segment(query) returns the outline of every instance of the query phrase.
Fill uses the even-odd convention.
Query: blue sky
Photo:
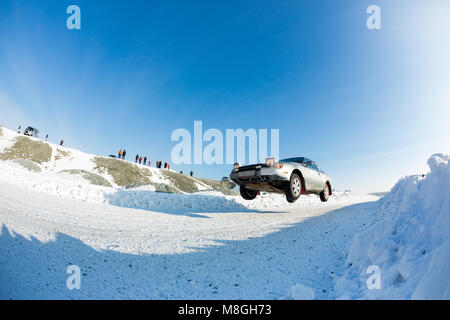
[[[55,142],[63,137],[66,145],[88,152],[107,155],[126,147],[129,157],[138,153],[148,155],[151,160],[170,160],[171,149],[177,143],[170,141],[171,132],[179,127],[193,131],[193,120],[202,120],[204,128],[232,129],[275,128],[280,130],[280,157],[305,156],[315,160],[334,180],[335,188],[362,191],[387,191],[402,175],[427,172],[426,160],[434,152],[450,153],[450,36],[449,1],[150,1],[17,1],[1,0],[0,5],[0,125],[16,129],[18,125],[34,125]],[[172,168],[186,172],[193,169],[197,176],[217,178],[228,175],[231,165],[180,165]],[[68,30],[66,9],[71,3],[81,7],[81,30]],[[373,3],[381,8],[381,30],[368,30],[366,8]]]

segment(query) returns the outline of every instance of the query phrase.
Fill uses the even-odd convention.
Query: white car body
[[[300,178],[300,193],[295,195],[295,201],[300,194],[322,194],[327,187],[325,196],[326,200],[321,200],[325,202],[332,193],[331,184],[331,178],[320,169],[317,166],[313,161],[304,157],[293,158],[285,159],[275,163],[274,159],[267,159],[266,163],[243,166],[236,164],[230,175],[230,179],[247,190],[286,193],[287,184],[289,184],[294,174]]]

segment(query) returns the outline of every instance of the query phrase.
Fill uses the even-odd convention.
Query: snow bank
[[[182,194],[162,192],[155,192],[154,185],[145,185],[134,188],[110,187],[95,185],[81,176],[63,172],[56,173],[52,171],[36,172],[30,171],[14,161],[0,161],[0,180],[12,184],[36,191],[51,194],[59,197],[80,200],[89,202],[110,204],[117,206],[162,212],[220,212],[302,208],[309,206],[323,206],[341,203],[351,203],[377,200],[377,197],[347,193],[336,193],[332,195],[327,203],[322,203],[317,195],[304,195],[293,204],[287,202],[284,195],[278,194],[263,194],[252,201],[247,201],[238,196],[225,195],[218,191],[203,191],[187,194]],[[156,175],[151,176],[155,181]]]
[[[450,299],[450,218],[450,171],[449,156],[442,154],[433,154],[428,161],[430,172],[425,176],[420,175],[406,177],[400,180],[386,196],[380,200],[376,223],[366,230],[355,236],[347,256],[347,262],[348,268],[342,278],[337,281],[335,287],[337,298],[350,299],[358,298],[369,299]],[[372,274],[367,271],[372,264],[379,267],[381,279],[381,289],[368,289],[366,282]]]

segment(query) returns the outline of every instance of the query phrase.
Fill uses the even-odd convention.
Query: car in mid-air
[[[293,203],[299,198],[301,194],[316,194],[320,196],[321,201],[326,202],[332,193],[331,182],[331,178],[320,169],[315,162],[305,157],[294,157],[281,160],[277,162],[274,158],[267,158],[265,163],[255,164],[242,166],[240,163],[235,163],[232,171],[230,175],[231,180],[240,186],[240,193],[243,198],[247,200],[254,200],[260,191],[280,193],[284,193],[288,202]]]
[[[30,136],[38,138],[39,136],[39,130],[33,127],[29,126],[24,130],[24,135]]]

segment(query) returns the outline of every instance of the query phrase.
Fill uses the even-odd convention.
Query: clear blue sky
[[[66,145],[92,153],[108,155],[126,147],[129,158],[138,153],[148,155],[151,160],[169,160],[171,150],[175,143],[170,141],[171,132],[177,128],[193,129],[193,120],[202,120],[204,129],[280,128],[280,157],[306,156],[315,160],[334,180],[335,188],[362,191],[387,191],[402,175],[426,172],[426,159],[434,152],[450,152],[450,34],[450,1],[311,1],[60,1],[33,1],[1,0],[0,5],[0,124],[15,129],[19,126],[35,125],[54,142],[63,137]],[[173,166],[186,172],[192,168],[197,176],[219,178],[229,174],[230,165]],[[68,30],[66,9],[71,3],[81,7],[81,30]],[[366,9],[371,3],[381,7],[381,30],[368,30]]]

